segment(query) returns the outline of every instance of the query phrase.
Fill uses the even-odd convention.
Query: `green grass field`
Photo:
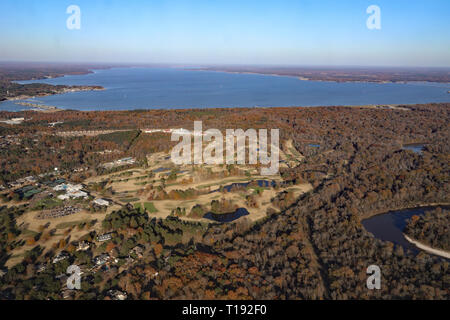
[[[136,209],[142,210],[143,208],[149,212],[150,213],[155,213],[159,211],[157,210],[152,202],[144,202],[144,204],[140,203],[141,202],[137,202],[133,204]]]
[[[153,213],[155,213],[159,211],[157,210],[152,202],[146,202],[144,203],[144,207],[148,212]]]

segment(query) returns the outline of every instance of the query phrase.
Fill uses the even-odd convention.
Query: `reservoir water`
[[[302,81],[295,77],[251,74],[236,74],[210,71],[188,70],[173,68],[112,68],[114,69],[96,70],[92,74],[67,76],[57,78],[18,82],[23,84],[39,82],[57,85],[99,85],[107,89],[102,91],[75,92],[26,100],[30,102],[66,109],[87,110],[116,110],[233,107],[307,106],[360,105],[383,104],[406,104],[440,102],[450,102],[450,84],[428,83],[371,83],[357,82],[341,83],[321,81]],[[17,101],[0,102],[0,110],[17,111],[27,108],[16,104]]]

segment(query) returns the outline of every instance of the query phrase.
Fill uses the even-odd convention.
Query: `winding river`
[[[373,234],[377,238],[384,241],[389,241],[397,245],[401,245],[405,249],[409,250],[414,254],[418,254],[421,250],[413,244],[408,241],[403,234],[403,231],[407,224],[407,221],[414,215],[422,215],[429,211],[433,210],[439,207],[448,209],[450,206],[430,206],[428,207],[421,207],[392,211],[382,214],[373,216],[373,217],[363,220],[362,223],[366,230]]]

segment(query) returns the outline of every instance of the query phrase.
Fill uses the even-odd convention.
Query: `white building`
[[[61,200],[67,200],[71,198],[75,199],[82,198],[87,198],[88,196],[88,194],[86,192],[82,191],[79,191],[75,192],[67,192],[67,193],[62,195],[58,195],[57,198]]]
[[[64,184],[64,183],[54,187],[53,190],[58,191],[65,191],[66,193],[57,197],[58,199],[65,200],[72,198],[76,199],[77,198],[87,198],[88,194],[85,192],[80,190],[84,187],[80,184],[75,185],[69,184]]]
[[[12,125],[20,124],[26,119],[24,118],[12,118],[12,119],[0,121],[1,122]]]
[[[101,242],[111,240],[112,238],[112,233],[105,233],[107,234],[100,235],[97,237],[97,241]]]
[[[57,191],[61,191],[74,192],[81,190],[83,187],[84,186],[80,184],[74,185],[73,185],[69,183],[67,184],[63,183],[63,184],[58,185],[53,188],[53,190]]]
[[[109,201],[99,198],[100,199],[96,199],[92,202],[95,204],[101,206],[108,206],[110,205]]]
[[[60,253],[56,256],[54,258],[52,262],[53,262],[53,264],[57,263],[58,262],[69,258],[69,256],[66,252],[62,252]]]
[[[128,293],[117,290],[109,290],[107,293],[108,296],[112,298],[110,299],[117,300],[123,300],[127,299],[127,294]]]

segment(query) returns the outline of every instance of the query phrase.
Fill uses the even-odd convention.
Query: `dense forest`
[[[450,211],[445,209],[439,208],[431,212],[427,212],[424,216],[413,216],[409,221],[404,232],[413,239],[430,246],[434,248],[442,249],[450,252]]]
[[[295,147],[305,158],[299,166],[285,169],[281,173],[285,181],[306,180],[313,184],[314,189],[296,199],[279,199],[282,213],[273,213],[254,224],[244,217],[232,223],[203,225],[186,222],[174,217],[164,220],[150,219],[131,208],[125,208],[108,216],[103,225],[105,232],[114,231],[118,234],[100,250],[110,252],[125,264],[129,250],[141,245],[146,254],[130,262],[126,269],[112,268],[103,274],[84,279],[82,288],[75,298],[104,299],[109,288],[126,291],[130,299],[450,299],[450,266],[447,260],[422,252],[416,255],[394,244],[376,239],[361,225],[361,220],[379,213],[426,204],[449,203],[449,130],[450,103],[424,105],[404,106],[398,109],[353,107],[236,109],[124,111],[97,112],[63,111],[56,113],[21,112],[13,115],[26,117],[26,121],[19,125],[0,124],[0,136],[15,136],[18,145],[6,145],[2,157],[2,178],[5,183],[14,177],[14,169],[26,174],[48,171],[49,164],[67,169],[82,165],[95,169],[97,163],[113,156],[99,153],[101,149],[116,149],[121,152],[116,157],[170,149],[170,137],[161,133],[156,141],[151,135],[141,133],[104,137],[59,137],[55,133],[74,130],[126,129],[130,132],[146,128],[177,127],[192,128],[194,120],[203,120],[203,128],[280,128],[281,139],[292,139]],[[70,253],[70,259],[49,266],[44,273],[38,273],[30,266],[46,260],[40,253],[40,248],[34,248],[23,262],[10,269],[0,281],[2,298],[60,298],[58,294],[61,284],[52,277],[73,262],[89,264],[96,252]],[[381,290],[368,290],[366,286],[366,267],[375,264],[381,267],[382,274]],[[8,217],[2,222],[12,236],[2,238],[2,249],[7,255],[14,243],[14,216],[21,212],[8,208]],[[421,153],[405,150],[402,145],[418,142],[425,144]],[[423,227],[432,228],[436,235],[446,231],[423,217]],[[48,122],[62,121],[57,127],[49,127]],[[0,118],[12,117],[11,113],[1,112]],[[442,219],[448,219],[448,211],[441,211]],[[20,152],[26,146],[27,157]],[[62,249],[71,250],[68,242]],[[86,234],[91,239],[96,235]]]

